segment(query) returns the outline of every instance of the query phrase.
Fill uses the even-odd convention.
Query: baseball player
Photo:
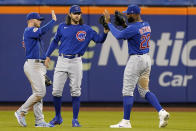
[[[169,113],[164,110],[159,103],[155,95],[151,92],[150,91],[148,86],[149,84],[149,78],[151,67],[151,59],[148,53],[149,53],[149,42],[151,34],[151,30],[150,25],[146,22],[142,21],[140,14],[140,8],[136,5],[129,5],[126,11],[122,12],[126,14],[129,24],[131,25],[121,24],[126,28],[121,31],[114,27],[114,26],[110,21],[110,15],[106,9],[104,13],[106,23],[108,23],[109,28],[114,37],[118,39],[126,39],[128,42],[128,48],[129,54],[130,56],[128,61],[124,72],[123,85],[123,89],[122,91],[123,97],[124,117],[118,124],[109,126],[112,128],[131,128],[130,119],[130,114],[133,104],[134,99],[133,97],[133,93],[137,83],[138,85],[138,90],[140,94],[140,96],[144,98],[156,109],[159,114],[160,123],[159,124],[159,128],[164,127],[168,124],[169,114]]]
[[[24,65],[24,70],[25,74],[29,80],[32,88],[32,94],[26,101],[15,113],[15,117],[16,117],[18,122],[21,126],[26,127],[27,125],[25,120],[25,116],[31,108],[32,106],[34,111],[35,119],[35,127],[52,127],[54,126],[44,121],[44,116],[42,112],[43,106],[43,100],[42,100],[46,93],[45,80],[46,68],[44,64],[45,57],[42,46],[41,42],[41,38],[48,30],[52,28],[56,20],[56,16],[53,10],[52,13],[52,20],[49,22],[44,26],[40,28],[41,21],[45,19],[42,17],[37,13],[30,13],[26,16],[27,20],[28,27],[25,28],[24,35],[24,43],[26,55],[26,61]]]
[[[70,92],[72,97],[73,117],[72,123],[72,127],[80,127],[80,125],[78,121],[78,116],[80,105],[81,86],[82,76],[82,58],[81,58],[85,52],[91,40],[92,40],[97,43],[102,43],[106,40],[107,34],[109,30],[104,29],[104,32],[100,34],[97,34],[90,26],[83,24],[81,8],[77,5],[72,5],[74,6],[71,6],[68,14],[66,18],[66,22],[61,23],[58,28],[54,38],[47,51],[46,56],[47,56],[46,60],[49,64],[51,52],[52,53],[58,46],[59,50],[59,54],[57,62],[54,73],[53,84],[53,92],[52,92],[55,109],[56,116],[50,122],[51,125],[60,124],[63,122],[61,115],[61,102],[62,94],[66,80],[69,78],[70,80],[69,87],[70,85]],[[61,42],[59,46],[58,45],[59,41]]]

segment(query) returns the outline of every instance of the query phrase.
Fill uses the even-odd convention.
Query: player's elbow
[[[98,39],[94,40],[94,42],[99,43],[104,43],[105,39]]]
[[[53,39],[50,45],[50,48],[54,48],[55,49],[58,45],[58,40],[54,39]]]
[[[115,35],[116,39],[120,40],[123,39],[121,35],[117,35],[116,37]]]
[[[121,40],[119,39],[123,39],[123,36],[119,33],[120,34],[116,34],[114,35],[116,39]]]

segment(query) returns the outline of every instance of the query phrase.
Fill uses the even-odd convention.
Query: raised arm
[[[108,23],[109,28],[111,32],[114,36],[115,37],[118,39],[127,39],[138,33],[139,32],[135,29],[133,28],[135,27],[129,26],[123,30],[121,31],[116,28],[110,21],[110,15],[108,11],[106,9],[104,13],[106,23]]]
[[[55,13],[53,9],[51,12],[52,18],[52,20],[42,27],[40,29],[40,35],[42,35],[46,33],[47,31],[53,27],[53,25],[57,19]]]
[[[118,39],[123,39],[124,38],[124,34],[123,31],[121,31],[114,27],[114,25],[110,23],[108,23],[109,28],[111,32],[114,36],[115,37]]]
[[[46,56],[45,65],[48,69],[49,66],[50,58],[50,56],[54,50],[58,47],[58,42],[59,42],[61,37],[60,32],[60,31],[59,27],[61,26],[59,26],[55,35],[55,36],[50,45],[48,49],[47,48]]]
[[[50,57],[50,56],[55,49],[57,48],[58,44],[59,40],[60,42],[61,35],[60,30],[60,26],[59,26],[56,33],[54,38],[51,43],[46,53],[46,57]]]
[[[56,16],[53,10],[52,11],[52,20],[42,27],[40,28],[35,27],[31,28],[30,33],[29,31],[28,36],[34,38],[38,38],[43,35],[50,29],[52,28],[54,24],[57,19],[56,20]]]
[[[91,32],[92,38],[93,41],[97,43],[102,43],[106,40],[107,34],[108,31],[98,34],[96,31],[92,30]]]

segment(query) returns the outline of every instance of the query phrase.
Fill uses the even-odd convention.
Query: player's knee
[[[38,95],[36,95],[36,101],[40,101],[43,97]]]
[[[143,98],[145,98],[147,92],[150,92],[148,91],[140,93],[140,96]]]
[[[122,92],[123,96],[133,96],[134,95],[133,92]]]
[[[37,99],[37,101],[39,101],[44,97],[46,93],[44,92],[40,93],[39,91],[39,93],[35,93],[35,95]]]
[[[123,82],[123,87],[122,92],[123,96],[133,96],[134,94],[134,90],[136,86],[136,80],[133,80],[133,81],[129,79],[124,77]]]
[[[124,86],[122,92],[123,96],[133,96],[134,94],[134,86]]]
[[[138,91],[141,97],[144,98],[145,98],[147,92],[150,92],[149,89],[145,89],[141,87],[138,87]]]
[[[60,90],[53,90],[52,93],[53,96],[60,97],[62,96],[62,91]]]
[[[77,97],[81,96],[81,88],[73,88],[75,89],[71,89],[70,92],[72,97],[75,97],[73,96]]]
[[[42,99],[46,94],[46,88],[44,86],[44,88],[36,92],[35,94],[37,98]]]
[[[37,95],[37,97],[40,97],[42,99],[46,94],[46,92],[39,92]]]
[[[123,96],[133,96],[134,94],[132,90],[128,90],[124,89],[123,90],[122,92]]]

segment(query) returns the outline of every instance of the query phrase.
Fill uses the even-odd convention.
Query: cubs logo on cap
[[[76,38],[81,42],[85,40],[86,36],[86,32],[84,31],[78,31],[76,35]]]
[[[126,11],[123,11],[123,13],[130,14],[140,14],[140,10],[139,6],[135,5],[129,5]]]
[[[81,9],[79,5],[74,5],[70,7],[70,11],[68,12],[73,13],[81,13]]]

